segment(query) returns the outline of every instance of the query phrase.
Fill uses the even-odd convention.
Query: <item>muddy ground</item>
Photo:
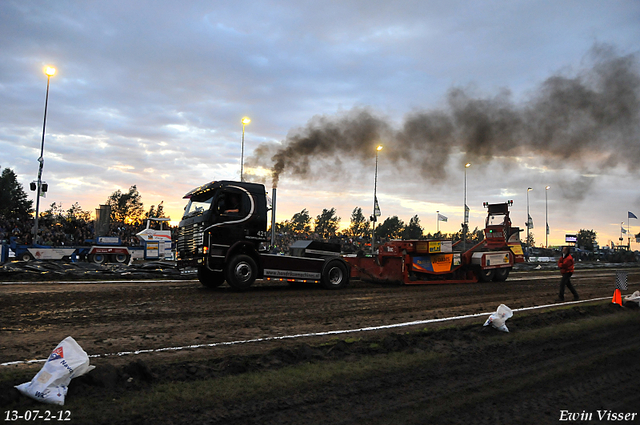
[[[302,390],[260,394],[254,399],[190,406],[157,416],[108,417],[101,423],[289,423],[557,423],[563,410],[595,413],[597,409],[640,414],[640,366],[640,311],[632,306],[622,308],[611,305],[615,269],[581,267],[572,278],[582,300],[603,300],[517,312],[507,323],[509,335],[481,325],[489,314],[455,321],[350,333],[283,339],[272,338],[390,325],[495,311],[500,303],[515,309],[552,304],[557,295],[558,272],[529,269],[512,273],[506,283],[415,286],[386,286],[356,281],[342,291],[328,291],[317,287],[297,288],[261,281],[245,293],[236,293],[226,286],[213,290],[205,289],[197,281],[174,279],[170,272],[162,272],[162,280],[113,281],[113,273],[104,281],[72,281],[59,274],[47,282],[21,283],[7,278],[0,287],[0,364],[45,358],[60,341],[70,335],[93,357],[90,362],[98,367],[88,375],[71,382],[69,398],[76,407],[79,400],[105,396],[105,413],[130,392],[150,391],[165,383],[216,379],[310,363],[354,362],[402,353],[412,356],[438,355],[422,363],[358,375],[357,379],[313,385]],[[0,401],[5,409],[31,409],[43,406],[18,395],[12,388],[21,373],[34,375],[43,363],[19,364],[0,367],[6,376],[0,384]],[[629,283],[627,294],[640,289],[640,268],[626,267]],[[602,324],[612,320],[618,325],[603,331]],[[260,339],[265,340],[227,345],[221,343]],[[150,350],[140,354],[122,354],[138,350]],[[77,406],[76,421],[84,414]],[[557,336],[552,329],[565,326]]]

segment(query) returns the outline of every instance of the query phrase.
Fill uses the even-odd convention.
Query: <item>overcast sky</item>
[[[376,145],[385,146],[379,155],[378,196],[383,218],[396,215],[407,222],[416,213],[426,231],[436,231],[436,210],[450,219],[439,226],[443,232],[456,232],[462,222],[465,162],[473,164],[467,169],[467,202],[471,209],[470,228],[484,226],[483,202],[513,201],[513,223],[525,227],[528,189],[536,245],[544,244],[545,203],[548,207],[551,246],[562,244],[566,233],[595,229],[600,245],[619,240],[621,222],[627,225],[628,210],[640,217],[639,171],[640,147],[640,1],[233,1],[4,1],[0,2],[0,167],[14,169],[25,189],[37,176],[47,78],[42,67],[52,65],[58,72],[51,80],[46,130],[44,178],[50,185],[45,207],[55,201],[68,209],[75,201],[91,212],[113,192],[137,185],[146,209],[163,201],[167,214],[179,221],[184,193],[210,180],[239,179],[243,115],[253,120],[245,128],[245,170],[272,190],[272,168],[280,158],[277,220],[285,220],[306,207],[313,217],[333,206],[346,225],[354,207],[362,207],[367,217],[372,211]],[[640,233],[640,220],[630,220],[632,233]]]

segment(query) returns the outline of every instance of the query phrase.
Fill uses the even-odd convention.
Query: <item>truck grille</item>
[[[203,234],[202,227],[198,224],[194,224],[178,228],[177,249],[180,258],[187,258],[196,253],[198,247],[202,245],[203,239]]]

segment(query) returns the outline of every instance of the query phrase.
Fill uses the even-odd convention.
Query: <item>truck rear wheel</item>
[[[94,254],[90,254],[88,257],[88,261],[91,263],[98,264],[102,264],[106,263],[107,259],[106,255],[98,253]]]
[[[24,252],[20,257],[21,260],[27,262],[32,260],[33,258],[29,252]]]
[[[507,278],[510,272],[511,268],[498,268],[500,269],[495,269],[495,273],[493,279],[493,281],[506,281]]]
[[[345,265],[341,261],[333,260],[326,264],[322,273],[322,284],[325,289],[339,289],[344,287],[348,284],[349,278]]]
[[[208,288],[214,288],[218,287],[224,283],[225,279],[223,272],[215,272],[210,270],[204,266],[200,266],[197,271],[197,275],[198,279],[202,285]]]
[[[495,273],[495,269],[491,269],[487,270],[480,269],[477,271],[478,279],[483,282],[487,282],[491,281],[494,277]]]
[[[239,291],[248,289],[254,282],[257,276],[257,271],[258,271],[256,263],[250,256],[244,255],[237,255],[230,261],[227,267],[226,274],[227,281],[232,288]]]

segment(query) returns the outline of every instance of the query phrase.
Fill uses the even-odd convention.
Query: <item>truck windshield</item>
[[[213,195],[205,199],[195,197],[190,199],[188,204],[186,205],[184,214],[183,219],[191,217],[198,216],[202,215],[204,212],[208,211],[210,207],[213,200]]]

